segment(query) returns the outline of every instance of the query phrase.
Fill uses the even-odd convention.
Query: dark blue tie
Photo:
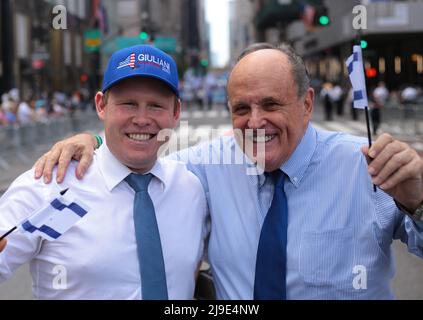
[[[168,296],[165,269],[161,243],[159,232],[156,219],[154,207],[151,199],[148,193],[148,186],[152,178],[152,174],[143,175],[135,174],[131,174],[125,179],[135,192],[134,209],[134,222],[141,279],[142,293],[143,300],[167,300]]]
[[[261,300],[286,300],[286,256],[287,236],[288,212],[287,199],[284,190],[284,174],[280,169],[272,173],[275,179],[275,186],[273,199],[269,210],[265,218],[261,231],[257,254],[255,279],[254,288],[254,299]]]

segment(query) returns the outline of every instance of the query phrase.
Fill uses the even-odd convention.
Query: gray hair
[[[309,74],[303,60],[301,56],[296,53],[292,46],[288,45],[290,44],[283,43],[278,46],[275,46],[269,43],[256,43],[247,47],[240,55],[237,59],[237,63],[241,60],[246,56],[254,52],[261,50],[267,49],[271,49],[279,51],[287,56],[292,68],[293,77],[297,86],[297,94],[299,98],[303,98],[310,86],[310,79]]]

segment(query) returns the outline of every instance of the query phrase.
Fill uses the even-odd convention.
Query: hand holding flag
[[[86,215],[89,210],[87,206],[78,200],[77,202],[74,195],[69,189],[60,192],[60,196],[50,201],[48,205],[37,211],[18,225],[13,228],[0,238],[1,241],[12,232],[17,229],[22,232],[27,232],[38,235],[47,240],[51,241],[56,239],[68,230],[83,217]],[[2,244],[0,241],[0,249]]]

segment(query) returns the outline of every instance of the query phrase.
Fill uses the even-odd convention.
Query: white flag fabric
[[[87,206],[80,201],[75,199],[75,197],[71,190],[67,190],[64,194],[50,201],[49,204],[34,213],[28,218],[23,221],[19,226],[19,230],[22,232],[27,232],[38,235],[47,240],[51,241],[56,239],[72,227],[77,222],[86,215],[89,210]]]
[[[353,46],[353,54],[347,59],[346,63],[353,90],[353,94],[354,108],[363,109],[368,106],[368,101],[366,87],[362,54],[361,46]]]

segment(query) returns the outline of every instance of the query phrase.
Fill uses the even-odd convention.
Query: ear
[[[99,118],[103,121],[105,120],[105,112],[106,104],[105,106],[103,97],[104,95],[103,93],[99,91],[96,95],[95,98],[96,110]]]
[[[178,98],[174,98],[176,99],[175,103],[174,114],[174,119],[176,123],[179,121],[181,112],[181,100]]]
[[[313,88],[309,88],[306,93],[304,99],[305,115],[310,121],[313,112],[314,106],[315,93]]]

